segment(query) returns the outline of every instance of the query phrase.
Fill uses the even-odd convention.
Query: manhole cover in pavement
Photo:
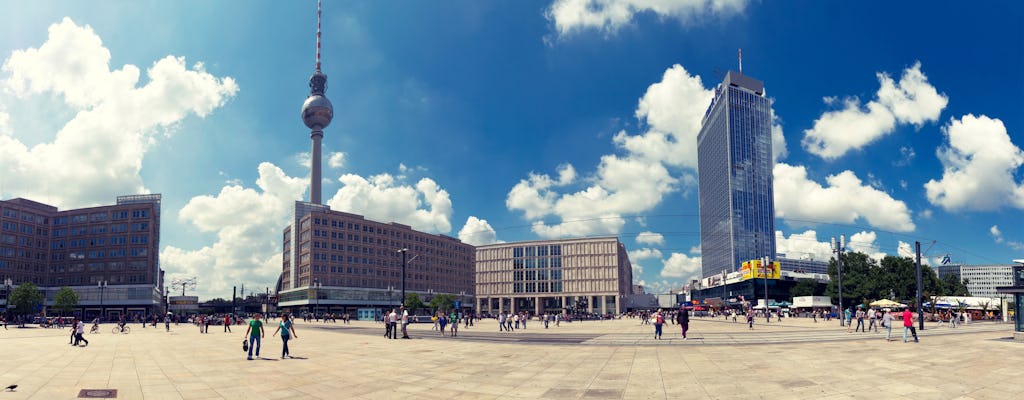
[[[117,389],[83,389],[78,393],[78,398],[117,398]]]

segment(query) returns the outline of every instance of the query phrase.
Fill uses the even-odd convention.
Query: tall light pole
[[[10,320],[9,316],[10,312],[10,295],[11,289],[13,282],[11,278],[6,278],[4,281],[4,285],[6,289],[5,310],[5,320],[9,321]]]
[[[103,297],[106,286],[107,288],[108,281],[104,280],[102,280],[98,282],[98,288],[100,289],[101,293],[100,303],[101,307],[100,318],[101,322],[103,320],[105,316],[103,304]]]
[[[769,258],[766,256],[762,256],[762,269],[764,273],[764,283],[765,305],[765,315],[768,316],[769,314],[769,309],[768,302],[769,304],[768,295],[768,266]]]
[[[407,262],[406,253],[408,252],[408,248],[403,248],[396,251],[402,254],[402,266],[401,289],[401,304],[403,307],[406,300],[406,272]],[[408,260],[408,262],[412,262],[420,255],[417,255]]]
[[[319,291],[322,285],[318,280],[319,279],[314,279],[313,288],[314,286],[315,292],[316,300],[314,312],[314,318],[317,314],[318,316],[319,296]]]
[[[845,326],[845,311],[843,308],[842,281],[842,265],[841,256],[845,249],[845,235],[841,235],[837,246],[836,237],[831,237],[831,246],[836,255],[838,281],[839,301],[839,318],[841,322],[841,326]]]
[[[406,254],[408,250],[407,248],[403,248],[397,251],[402,254],[402,264],[401,287],[401,296],[400,301],[403,306],[406,299]]]

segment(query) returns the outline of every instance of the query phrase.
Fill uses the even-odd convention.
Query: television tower
[[[321,204],[321,141],[323,137],[323,129],[329,125],[333,117],[333,107],[331,103],[325,96],[327,77],[321,70],[321,2],[318,0],[317,9],[316,48],[316,55],[315,70],[309,81],[310,94],[303,104],[301,112],[303,122],[311,131],[312,148],[311,153],[311,171],[310,202],[314,204]]]

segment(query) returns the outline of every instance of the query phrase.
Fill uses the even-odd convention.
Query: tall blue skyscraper
[[[742,262],[767,256],[774,259],[776,252],[774,218],[771,101],[764,96],[764,82],[731,70],[716,89],[714,97],[702,121],[702,127],[698,137],[698,163],[702,261],[702,276],[706,277],[726,271],[738,270]]]

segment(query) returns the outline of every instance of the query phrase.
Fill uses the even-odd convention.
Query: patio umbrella
[[[888,299],[882,299],[877,301],[870,303],[871,306],[876,307],[905,307],[905,305]]]

